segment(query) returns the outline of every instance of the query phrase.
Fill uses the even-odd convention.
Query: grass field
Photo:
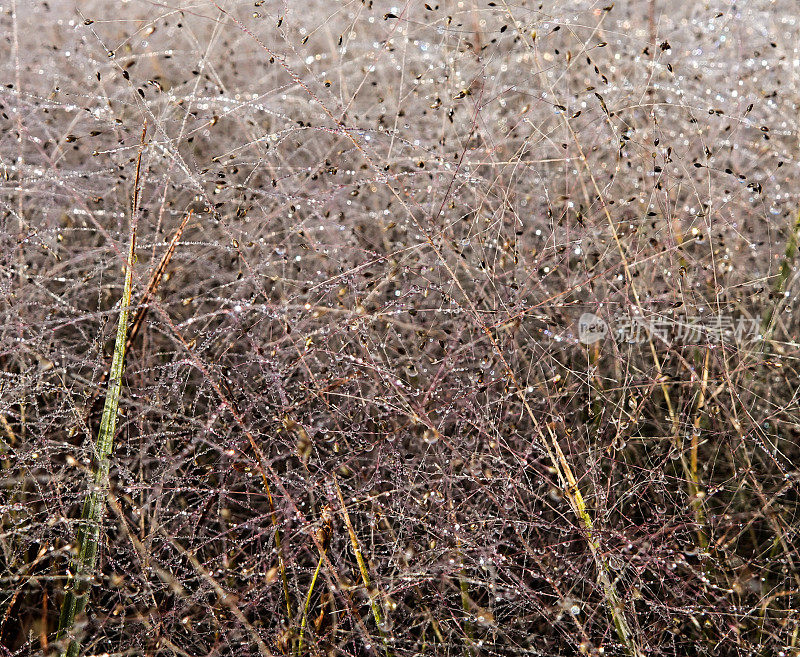
[[[800,24],[795,4],[785,0],[576,2],[185,0],[0,0],[0,655],[230,656],[554,656],[559,655],[800,657],[800,435],[798,315]]]

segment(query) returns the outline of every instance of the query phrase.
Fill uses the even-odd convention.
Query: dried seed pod
[[[321,516],[322,523],[316,534],[316,537],[323,549],[323,550],[327,550],[329,545],[332,534],[332,510],[330,505],[326,505],[323,510]]]

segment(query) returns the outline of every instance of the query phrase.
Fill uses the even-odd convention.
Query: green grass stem
[[[138,203],[140,166],[146,128],[145,123],[137,163],[135,188],[132,208],[131,227],[128,256],[125,269],[124,286],[113,356],[109,373],[108,386],[95,451],[96,460],[89,491],[85,499],[77,534],[78,551],[73,563],[60,613],[57,641],[68,639],[67,648],[61,652],[62,657],[77,657],[80,651],[80,638],[75,631],[75,621],[85,610],[91,583],[95,573],[102,518],[104,513],[111,454],[116,429],[132,288],[132,271],[135,258],[136,232],[136,212]]]

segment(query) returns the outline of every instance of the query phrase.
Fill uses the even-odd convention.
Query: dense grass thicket
[[[800,225],[800,18],[789,0],[599,0],[307,0],[0,0],[0,654],[9,657],[60,654],[187,657],[346,656],[800,656],[800,377],[796,254]]]

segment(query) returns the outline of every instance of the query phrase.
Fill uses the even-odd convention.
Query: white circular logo
[[[579,341],[587,346],[593,344],[604,338],[608,332],[608,327],[606,322],[598,316],[592,313],[582,313],[578,321],[578,333]]]

